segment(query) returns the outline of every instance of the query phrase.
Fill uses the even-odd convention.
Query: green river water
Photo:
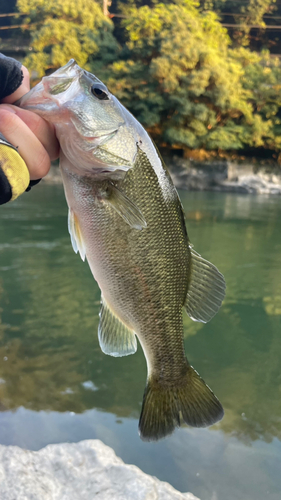
[[[190,491],[203,500],[280,500],[281,492],[281,198],[273,197],[212,193],[180,192],[187,218],[187,230],[196,250],[216,265],[225,276],[227,284],[227,295],[220,312],[209,324],[203,325],[184,317],[186,351],[189,360],[218,396],[225,409],[225,418],[210,429],[195,429],[184,426],[169,437],[156,443],[143,443],[138,436],[137,427],[146,376],[146,363],[140,347],[135,355],[116,359],[103,354],[98,346],[97,333],[100,292],[87,266],[72,250],[67,229],[67,209],[62,186],[41,184],[15,202],[0,209],[0,443],[36,450],[50,443],[75,442],[83,439],[98,438],[112,447],[125,462],[137,465],[144,471],[170,483],[180,491]]]

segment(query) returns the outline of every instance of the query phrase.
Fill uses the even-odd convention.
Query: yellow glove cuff
[[[24,161],[17,151],[11,147],[7,146],[4,144],[0,144],[0,153],[1,167],[11,187],[12,193],[11,201],[16,199],[19,196],[26,190],[29,185],[30,177],[28,169]]]

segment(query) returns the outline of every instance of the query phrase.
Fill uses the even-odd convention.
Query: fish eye
[[[91,88],[91,93],[100,100],[109,100],[109,98],[106,92],[101,89],[97,84],[93,84]]]

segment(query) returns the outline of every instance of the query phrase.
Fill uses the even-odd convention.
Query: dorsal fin
[[[100,320],[98,330],[98,336],[101,349],[106,354],[116,357],[124,356],[135,353],[137,349],[137,343],[135,333],[124,325],[118,317],[113,312],[107,304],[103,296],[101,298]]]
[[[225,281],[223,276],[214,265],[204,259],[195,251],[191,248],[191,267],[190,280],[185,305],[186,311],[190,318],[196,321],[206,323],[218,312],[225,294]]]

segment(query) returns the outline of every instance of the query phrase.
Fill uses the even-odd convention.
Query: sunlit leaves
[[[159,2],[152,0],[145,5],[140,1],[128,0],[123,4],[119,0],[119,9],[124,17],[115,22],[118,29],[113,33],[113,22],[103,15],[101,5],[93,0],[17,0],[17,8],[28,15],[32,25],[32,51],[25,60],[25,64],[39,77],[65,64],[70,58],[74,58],[80,66],[92,71],[107,84],[109,88],[150,132],[159,145],[187,149],[192,148],[230,151],[251,148],[263,148],[279,150],[281,141],[281,83],[281,66],[279,60],[265,53],[257,54],[243,47],[234,49],[226,30],[215,13],[204,9],[207,4],[202,5],[193,0],[179,0]],[[261,0],[256,3],[248,0],[243,12],[260,24],[264,10]]]
[[[276,99],[277,81],[281,81],[279,64],[274,60],[269,61],[266,55],[259,55],[244,48],[233,49],[229,38],[214,12],[203,12],[198,9],[198,3],[191,0],[176,0],[168,3],[151,3],[151,7],[133,5],[126,10],[126,17],[123,23],[127,38],[127,43],[121,55],[122,61],[113,63],[107,82],[110,88],[149,130],[155,140],[171,147],[194,148],[217,150],[237,150],[249,147],[279,148],[279,142],[275,141],[276,125],[280,123],[278,113],[280,97]]]
[[[70,58],[74,58],[79,65],[89,69],[88,63],[94,58],[98,61],[112,62],[115,58],[118,45],[112,33],[113,29],[113,24],[111,20],[104,16],[100,5],[92,0],[51,0],[47,2],[43,0],[17,0],[17,6],[18,10],[27,14],[32,24],[31,32],[32,36],[32,53],[26,57],[24,63],[40,77],[44,76],[46,70],[54,70],[67,63]]]

